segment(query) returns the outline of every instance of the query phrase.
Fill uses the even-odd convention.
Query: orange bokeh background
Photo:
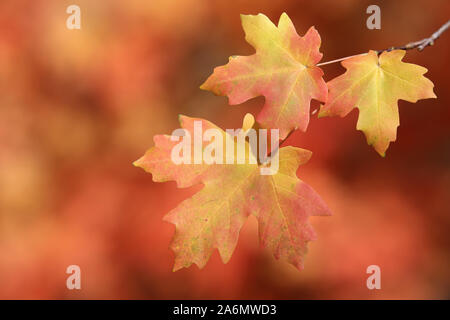
[[[424,52],[408,51],[405,60],[426,67],[438,98],[411,103],[399,101],[401,125],[398,130],[398,140],[390,146],[386,158],[381,158],[365,141],[363,134],[355,129],[358,114],[356,110],[345,118],[312,118],[307,133],[295,132],[286,143],[313,150],[313,157],[297,174],[326,200],[334,216],[311,218],[319,240],[310,243],[304,270],[300,272],[286,263],[277,261],[257,243],[257,222],[251,217],[242,230],[237,248],[230,262],[224,266],[216,251],[203,271],[193,267],[172,273],[173,254],[168,247],[175,228],[161,218],[199,188],[177,189],[174,182],[153,183],[150,175],[131,164],[153,145],[153,134],[168,133],[178,127],[177,114],[206,118],[224,128],[238,128],[246,112],[257,114],[265,100],[260,97],[238,106],[228,106],[227,99],[198,89],[215,67],[226,63],[230,54],[249,55],[254,50],[245,42],[239,15],[263,13],[276,22],[282,12],[287,12],[301,36],[314,24],[322,38],[323,61],[418,40],[432,33],[449,18],[450,4],[445,0],[427,1],[297,0],[279,1],[159,0],[95,1],[8,0],[0,2],[0,298],[85,299],[125,298],[172,299],[324,299],[371,299],[450,298],[450,95],[448,85],[450,30]],[[73,264],[80,265],[82,273],[82,290],[66,289],[66,267]],[[81,7],[82,30],[67,30],[66,7],[75,3]],[[381,266],[381,290],[368,290],[366,286],[366,267],[373,264]],[[368,30],[366,9],[372,3],[381,7],[381,30]],[[345,71],[338,64],[323,66],[326,81]]]

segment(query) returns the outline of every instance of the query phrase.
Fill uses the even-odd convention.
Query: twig
[[[388,49],[377,50],[377,55],[385,51],[389,52],[390,51],[399,49],[404,50],[409,50],[417,48],[421,52],[425,47],[433,45],[435,41],[440,37],[443,32],[450,28],[450,20],[443,25],[435,32],[429,37],[418,41],[412,42],[402,46],[394,47],[386,48]],[[368,54],[366,53],[362,53],[360,54],[354,55],[317,64],[316,66],[321,66],[345,60],[350,58]]]
[[[296,132],[296,129],[292,130],[291,130],[285,138],[281,140],[276,148],[277,149],[272,150],[267,156],[267,158],[270,158],[272,153],[274,153],[275,154],[283,144],[291,135],[295,130]]]

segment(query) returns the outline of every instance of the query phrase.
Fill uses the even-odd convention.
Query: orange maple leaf
[[[313,26],[302,38],[298,35],[292,22],[286,13],[282,13],[277,27],[264,14],[252,15],[241,15],[242,25],[246,35],[246,41],[256,49],[256,53],[250,56],[242,56],[230,57],[229,64],[215,68],[214,72],[200,88],[205,90],[209,90],[218,95],[227,95],[231,105],[239,104],[260,95],[265,96],[265,105],[256,118],[263,128],[278,128],[280,132],[280,138],[284,139],[292,130],[299,129],[306,132],[310,116],[310,106],[311,98],[325,102],[327,95],[327,89],[322,70],[315,66],[323,56],[319,51],[321,40],[319,34]]]
[[[258,219],[260,243],[271,250],[276,258],[284,259],[298,268],[302,268],[307,242],[316,238],[314,232],[308,221],[308,217],[314,215],[329,215],[330,211],[318,194],[309,186],[297,178],[296,173],[298,166],[308,161],[311,155],[310,151],[290,146],[279,149],[279,168],[277,173],[272,175],[260,175],[261,164],[252,164],[248,161],[244,164],[207,164],[194,162],[175,164],[171,156],[177,142],[168,135],[158,135],[154,137],[155,146],[133,164],[151,173],[155,182],[176,181],[178,187],[182,188],[200,184],[205,186],[192,197],[184,201],[166,215],[164,219],[176,225],[176,231],[171,246],[175,254],[174,271],[194,263],[201,268],[205,266],[214,248],[218,249],[223,262],[227,263],[230,259],[237,243],[240,230],[249,215],[253,214]],[[206,120],[180,116],[180,124],[192,137],[194,133],[194,123],[199,120],[203,130],[218,129],[225,139],[233,139],[225,132]],[[244,129],[249,127],[254,123],[246,117],[244,121]],[[247,151],[246,160],[251,156]],[[250,150],[246,140],[246,150]],[[195,148],[193,140],[191,149]]]

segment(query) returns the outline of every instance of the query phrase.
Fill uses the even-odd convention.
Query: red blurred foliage
[[[301,35],[313,24],[322,36],[323,61],[409,42],[427,36],[448,19],[449,1],[332,1],[208,1],[180,0],[76,1],[82,11],[82,30],[69,30],[65,28],[66,9],[73,1],[9,0],[0,2],[0,298],[156,298],[160,299],[211,298],[339,298],[387,299],[410,298],[448,298],[450,294],[450,118],[448,82],[450,34],[445,34],[435,44],[421,52],[409,51],[404,60],[428,67],[427,77],[433,81],[438,99],[399,103],[401,123],[397,141],[390,146],[385,159],[381,158],[366,144],[362,133],[355,130],[357,110],[345,118],[312,119],[307,133],[295,132],[286,143],[314,151],[312,160],[300,169],[299,176],[318,191],[334,212],[334,216],[312,218],[319,239],[311,244],[303,272],[275,259],[258,247],[256,222],[251,218],[242,230],[238,246],[230,262],[223,266],[216,252],[203,270],[194,267],[172,273],[173,254],[168,247],[175,227],[162,221],[162,216],[197,189],[177,189],[174,183],[153,184],[150,175],[131,165],[152,143],[153,134],[169,133],[177,127],[177,114],[206,118],[222,127],[237,128],[246,112],[256,113],[262,105],[260,97],[239,106],[228,107],[226,99],[197,89],[215,66],[225,64],[229,55],[253,53],[244,39],[239,14],[264,13],[275,22],[283,11],[289,14]],[[65,269],[72,264],[80,265],[82,272],[82,290],[67,291]],[[365,9],[371,4],[379,4],[382,14],[382,30],[367,30]],[[382,289],[371,291],[366,288],[366,267],[372,264],[380,265],[382,273]],[[345,71],[338,63],[323,67],[326,81]]]

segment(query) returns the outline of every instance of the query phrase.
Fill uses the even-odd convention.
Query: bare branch
[[[421,52],[425,47],[433,45],[435,41],[440,37],[443,32],[450,28],[450,20],[449,20],[429,37],[418,41],[411,42],[405,45],[396,47],[392,47],[385,49],[375,51],[379,54],[385,51],[389,52],[390,51],[399,49],[402,50],[409,50],[417,48]],[[330,61],[317,64],[316,66],[320,66],[330,64],[348,59],[357,56],[366,55],[366,53],[359,54],[350,56]]]

